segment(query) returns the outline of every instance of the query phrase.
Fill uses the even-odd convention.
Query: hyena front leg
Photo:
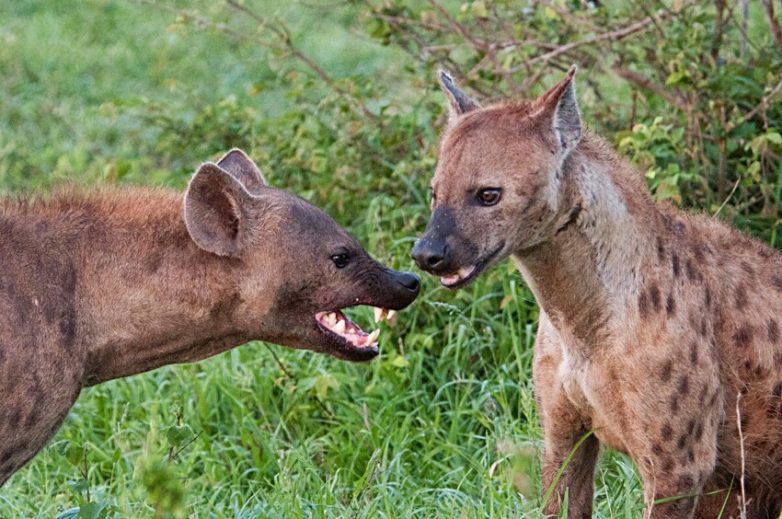
[[[544,425],[545,442],[542,472],[543,493],[550,496],[543,512],[550,516],[558,517],[560,512],[565,506],[564,502],[567,497],[568,518],[589,519],[592,515],[593,487],[594,470],[599,451],[599,442],[593,435],[578,443],[589,431],[585,428],[571,430],[566,433],[562,429],[565,423],[553,424],[554,432]],[[577,444],[578,448],[568,462],[567,459]],[[554,485],[553,492],[549,490]]]
[[[558,368],[561,358],[550,338],[541,326],[537,334],[534,367],[534,385],[544,432],[544,457],[542,471],[542,491],[544,496],[549,495],[543,512],[550,516],[557,516],[564,507],[564,501],[567,497],[568,518],[589,519],[592,513],[594,471],[599,451],[599,441],[593,436],[584,437],[589,434],[588,420],[580,414],[569,400],[557,375]]]

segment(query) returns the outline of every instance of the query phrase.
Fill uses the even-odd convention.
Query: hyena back
[[[420,267],[439,277],[446,287],[459,288],[502,259],[511,255],[541,307],[532,374],[544,432],[543,486],[547,489],[577,442],[592,430],[567,466],[544,512],[558,513],[567,494],[570,517],[591,517],[594,467],[601,444],[628,454],[635,461],[643,481],[647,518],[716,517],[725,503],[724,517],[735,516],[742,507],[749,517],[777,517],[782,506],[782,351],[779,321],[782,317],[782,254],[709,217],[692,215],[652,200],[640,173],[618,157],[601,138],[583,129],[573,87],[574,68],[560,83],[535,101],[502,103],[482,108],[457,88],[445,72],[439,78],[449,99],[450,123],[443,137],[433,183],[432,218],[412,253]],[[742,474],[746,501],[739,499]]]

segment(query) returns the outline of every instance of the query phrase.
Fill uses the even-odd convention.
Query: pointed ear
[[[449,124],[453,124],[459,116],[470,111],[480,108],[480,105],[456,86],[451,75],[442,69],[437,72],[438,81],[448,100]]]
[[[580,114],[575,94],[574,79],[577,68],[574,64],[565,78],[539,98],[536,102],[539,106],[537,116],[550,118],[553,130],[563,153],[568,153],[574,149],[580,141],[582,133],[582,127]]]
[[[259,168],[245,152],[237,148],[234,148],[224,155],[216,164],[237,179],[247,190],[250,194],[258,194],[266,184],[265,180]]]
[[[252,197],[241,183],[229,173],[213,163],[202,164],[192,178],[184,196],[184,218],[187,229],[194,242],[202,249],[221,256],[236,257],[240,256],[244,249],[248,224],[246,214],[246,209]]]

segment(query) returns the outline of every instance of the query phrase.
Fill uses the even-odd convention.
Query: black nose
[[[415,245],[412,252],[412,256],[418,266],[423,270],[430,271],[437,270],[445,265],[448,251],[448,245],[444,243],[438,243],[423,239],[419,239]]]
[[[410,291],[417,294],[420,288],[420,279],[417,275],[410,273],[402,272],[397,274],[397,282],[404,287]]]

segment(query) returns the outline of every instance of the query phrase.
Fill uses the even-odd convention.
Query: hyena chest
[[[567,397],[588,423],[595,436],[605,445],[620,452],[627,452],[624,439],[626,419],[621,410],[625,405],[618,392],[618,381],[623,369],[621,365],[601,362],[602,359],[593,359],[573,353],[567,346],[563,344],[562,359],[558,372],[561,385]]]
[[[64,354],[62,348],[42,348],[34,342],[11,342],[13,335],[0,333],[0,345],[11,345],[0,350],[0,384],[0,484],[38,452],[55,433],[80,393],[83,370],[79,363],[73,362],[74,356]],[[47,337],[47,328],[37,328],[35,337]]]
[[[12,398],[4,398],[0,406],[4,407],[0,414],[0,484],[37,453],[57,431],[78,395],[80,386],[76,385],[59,387],[57,393],[45,399],[30,398],[26,399]],[[22,389],[25,394],[32,393],[33,389],[26,387]]]

